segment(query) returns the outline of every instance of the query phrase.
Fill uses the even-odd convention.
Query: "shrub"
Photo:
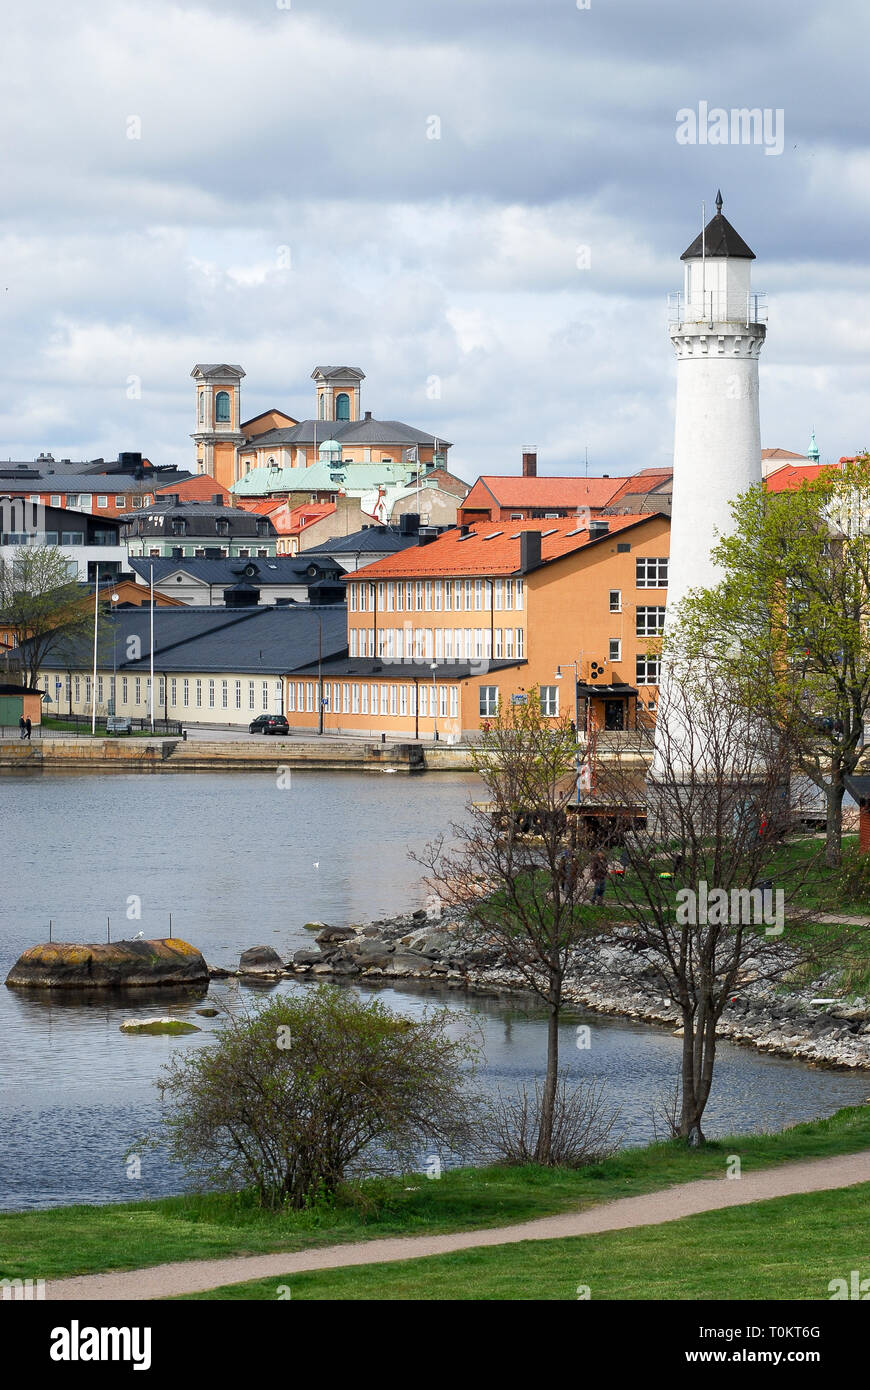
[[[468,1085],[478,1051],[451,1012],[438,1010],[412,1021],[347,991],[325,985],[315,991],[281,996],[242,1016],[229,1016],[214,1045],[174,1057],[157,1080],[165,1106],[164,1120],[172,1156],[200,1181],[226,1189],[253,1189],[261,1206],[275,1209],[286,1204],[298,1209],[328,1200],[347,1176],[397,1170],[420,1164],[421,1154],[435,1146],[452,1153],[463,1149],[474,1132],[475,1098]]]
[[[570,1086],[563,1073],[557,1084],[554,1107],[552,1140],[545,1166],[574,1168],[596,1163],[615,1151],[619,1143],[614,1133],[619,1117],[619,1111],[610,1109],[604,1099],[604,1083],[580,1082]],[[486,1112],[489,1142],[497,1159],[509,1164],[529,1164],[541,1161],[537,1154],[537,1142],[543,1098],[540,1084],[536,1081],[533,1095],[524,1085],[511,1095],[505,1096],[500,1092]]]

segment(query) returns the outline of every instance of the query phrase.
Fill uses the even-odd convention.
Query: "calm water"
[[[0,928],[0,978],[24,948],[45,938],[50,917],[56,939],[103,940],[108,914],[114,935],[165,935],[170,911],[174,932],[197,945],[210,963],[231,966],[248,945],[271,943],[282,955],[312,941],[302,924],[313,918],[339,923],[368,920],[422,905],[427,892],[408,853],[462,815],[469,797],[479,792],[474,778],[456,774],[411,779],[397,774],[293,773],[290,788],[279,789],[270,773],[0,777],[0,804],[5,852]],[[203,1046],[219,1021],[196,1017],[199,998],[60,998],[0,989],[0,1208],[42,1206],[72,1201],[107,1201],[179,1191],[184,1180],[159,1153],[143,1155],[141,1180],[127,1179],[123,1154],[157,1122],[154,1076],[174,1049]],[[870,1089],[867,1075],[829,1072],[723,1045],[707,1127],[711,1134],[749,1128],[775,1128],[864,1100]],[[607,1081],[609,1099],[621,1107],[627,1142],[640,1143],[652,1136],[650,1106],[660,1093],[674,1089],[680,1043],[666,1031],[578,1012],[565,1019],[562,1059],[575,1074]],[[384,1003],[411,1015],[442,999],[475,1015],[486,1047],[486,1085],[504,1089],[540,1075],[546,1041],[537,1007],[436,987],[391,986],[377,990]],[[123,1019],[157,1012],[192,1018],[204,1031],[184,1038],[128,1037],[118,1031]],[[215,981],[208,992],[219,1008],[230,990],[250,1000],[263,991]],[[578,1053],[573,1028],[582,1020],[592,1026],[592,1049]],[[141,898],[141,920],[127,920],[128,901]]]

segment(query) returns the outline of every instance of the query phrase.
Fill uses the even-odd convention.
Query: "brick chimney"
[[[522,454],[522,477],[537,477],[537,457],[536,446],[524,446]]]

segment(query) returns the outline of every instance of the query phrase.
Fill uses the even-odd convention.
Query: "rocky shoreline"
[[[299,949],[287,963],[268,945],[244,951],[236,970],[211,967],[212,978],[232,977],[271,980],[292,977],[315,979],[405,980],[435,983],[482,993],[528,993],[528,986],[508,964],[499,948],[467,940],[461,919],[418,912],[381,921],[340,927],[308,922],[316,949]],[[833,994],[829,977],[815,981],[812,988],[783,993],[754,977],[751,968],[746,969],[733,1003],[727,1007],[720,1024],[720,1037],[770,1053],[830,1068],[870,1070],[870,1010],[865,999],[819,1004],[810,1001]],[[628,931],[619,928],[605,937],[593,938],[573,953],[565,988],[566,999],[588,1009],[680,1030],[679,1010],[663,999],[651,965],[628,946]]]

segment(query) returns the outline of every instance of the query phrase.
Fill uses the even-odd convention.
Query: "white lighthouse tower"
[[[716,213],[681,257],[684,264],[684,288],[671,315],[670,335],[677,357],[677,381],[671,538],[666,624],[689,589],[714,586],[721,577],[710,556],[718,535],[727,534],[732,523],[731,503],[748,488],[762,480],[759,411],[758,358],[766,337],[765,312],[758,307],[764,297],[751,291],[750,271],[755,255],[723,215],[721,192],[717,194]],[[674,704],[668,713],[662,708],[656,732],[652,784],[662,772],[667,746],[672,770],[686,759],[675,758],[675,748],[692,742]],[[662,683],[668,682],[667,657],[662,669]]]
[[[731,501],[762,478],[759,413],[758,358],[767,333],[758,305],[763,296],[752,293],[750,275],[754,254],[722,214],[722,192],[717,193],[716,214],[681,257],[685,267],[684,289],[669,333],[677,356],[677,377],[672,516],[668,603],[671,611],[690,588],[711,586],[718,577],[710,556],[717,534],[729,530]]]

